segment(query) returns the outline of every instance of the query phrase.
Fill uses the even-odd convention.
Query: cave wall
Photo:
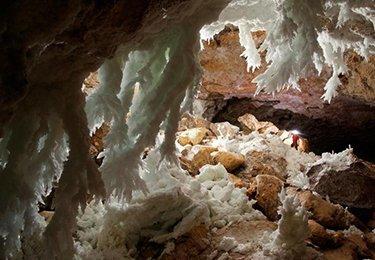
[[[238,30],[230,25],[210,42],[206,42],[200,56],[201,62],[204,72],[198,98],[204,102],[206,111],[205,116],[211,118],[215,121],[228,121],[238,125],[237,118],[246,113],[252,113],[260,120],[271,121],[282,129],[298,129],[310,140],[312,150],[317,153],[344,150],[350,143],[354,148],[356,154],[371,161],[375,161],[375,154],[372,148],[375,143],[373,135],[375,128],[375,109],[374,105],[375,95],[375,57],[371,56],[368,62],[354,53],[346,53],[346,62],[351,71],[348,75],[341,75],[342,85],[339,90],[339,95],[329,104],[320,99],[324,92],[324,85],[330,75],[330,70],[326,67],[320,76],[315,75],[299,81],[301,91],[294,89],[287,89],[273,95],[264,93],[254,96],[257,86],[251,82],[254,78],[265,70],[267,65],[264,59],[266,53],[261,53],[262,61],[262,66],[253,72],[248,72],[246,68],[246,60],[240,56],[243,50],[238,41]],[[265,37],[265,32],[254,32],[253,37],[257,46],[261,44]]]

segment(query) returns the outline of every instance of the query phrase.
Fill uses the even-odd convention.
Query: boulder
[[[358,159],[352,163],[345,169],[334,169],[323,164],[315,165],[308,170],[307,175],[309,176],[311,189],[318,193],[324,197],[328,196],[331,201],[345,206],[358,208],[375,209],[375,165]]]
[[[352,232],[349,230],[347,230],[343,232],[336,232],[339,233],[344,233],[341,241],[342,245],[337,248],[327,250],[323,250],[323,252],[325,259],[330,259],[334,260],[339,259],[375,259],[375,253],[369,249],[366,243],[366,238],[363,234],[356,232]]]
[[[356,246],[348,241],[341,246],[337,248],[327,250],[323,251],[324,258],[322,259],[331,260],[349,260],[358,259],[356,252]]]
[[[200,117],[196,117],[189,114],[184,114],[180,121],[179,122],[178,131],[184,131],[188,129],[194,128],[198,128],[200,127],[209,129],[212,123]]]
[[[184,146],[189,144],[194,145],[200,144],[208,133],[209,133],[209,130],[207,128],[201,127],[196,127],[198,128],[194,128],[188,129],[180,133],[178,137],[178,142],[182,145]]]
[[[239,117],[238,120],[241,124],[243,128],[244,131],[247,132],[257,131],[260,133],[266,133],[264,134],[273,133],[278,133],[279,130],[273,123],[269,122],[261,122],[256,119],[254,115],[250,114],[246,114],[244,115]]]
[[[256,196],[257,204],[262,208],[262,212],[271,220],[274,221],[278,219],[278,209],[280,202],[278,196],[283,186],[283,182],[278,178],[274,176],[269,175],[265,175],[257,175],[255,179],[257,183],[257,191]]]
[[[359,223],[355,216],[346,210],[340,205],[331,203],[316,195],[314,195],[311,191],[303,190],[305,191],[299,190],[293,187],[289,187],[287,190],[287,194],[297,195],[302,204],[306,209],[312,213],[311,218],[320,224],[327,228],[332,229],[344,229],[349,227],[350,225]]]
[[[328,248],[333,246],[337,244],[338,242],[337,236],[335,236],[331,233],[328,233],[324,227],[315,221],[313,220],[308,220],[308,225],[310,232],[310,236],[309,238],[313,244],[318,246],[321,248]]]
[[[212,153],[211,154],[211,155],[215,164],[221,163],[226,169],[229,173],[233,171],[244,164],[245,162],[245,158],[243,155],[232,152],[226,151],[217,151]]]
[[[233,125],[228,122],[219,122],[221,123],[217,123],[211,124],[210,130],[217,136],[220,137],[224,137],[230,139],[232,139],[236,137],[240,130],[239,127]]]
[[[256,198],[257,188],[257,182],[255,178],[256,177],[251,177],[253,178],[249,178],[247,182],[245,182],[247,189],[246,193],[249,198],[250,199],[254,199]]]
[[[245,158],[246,162],[245,164],[245,168],[242,172],[250,175],[255,177],[256,175],[261,174],[272,175],[277,177],[284,182],[287,177],[286,171],[287,163],[285,159],[281,157],[277,157],[269,153],[264,152],[260,151],[251,151],[246,154]]]
[[[217,148],[209,146],[200,145],[196,145],[190,149],[190,151],[195,150],[195,152],[191,159],[187,158],[187,156],[184,156],[180,157],[180,161],[182,168],[188,171],[194,176],[198,173],[200,168],[207,164],[215,164],[211,155],[212,152],[217,151]]]

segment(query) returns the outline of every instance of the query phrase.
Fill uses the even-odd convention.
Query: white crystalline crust
[[[191,177],[174,165],[164,161],[159,165],[160,155],[158,151],[152,150],[142,165],[141,174],[151,194],[146,196],[141,193],[136,193],[128,204],[121,203],[114,198],[104,207],[102,203],[89,205],[84,213],[78,217],[78,234],[76,243],[77,257],[87,258],[94,257],[105,258],[114,253],[122,257],[131,256],[131,252],[135,252],[135,246],[142,237],[158,243],[164,243],[185,233],[194,227],[201,224],[220,227],[240,220],[261,219],[265,218],[262,214],[252,208],[252,202],[248,200],[245,189],[237,189],[228,179],[228,174],[222,165],[206,165],[198,178]]]
[[[352,49],[366,59],[375,53],[375,17],[374,2],[370,0],[357,1],[353,0],[343,0],[337,1],[327,0],[321,1],[299,0],[233,0],[222,12],[218,21],[203,27],[201,33],[201,40],[209,40],[223,29],[225,25],[229,23],[238,26],[240,41],[245,50],[242,56],[246,57],[248,69],[254,69],[260,66],[260,57],[251,36],[251,31],[263,30],[267,31],[267,37],[259,50],[267,50],[266,61],[270,64],[265,72],[256,77],[254,81],[258,86],[257,93],[264,91],[271,93],[290,86],[298,89],[298,80],[307,76],[314,72],[320,73],[325,65],[329,66],[332,70],[331,78],[327,82],[324,88],[325,92],[322,98],[329,102],[337,95],[337,87],[341,84],[339,74],[345,74],[348,70],[345,64],[343,56],[346,50]]]

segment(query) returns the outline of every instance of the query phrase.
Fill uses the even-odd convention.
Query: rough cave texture
[[[85,77],[92,71],[96,71],[105,59],[113,55],[120,43],[127,42],[138,36],[137,32],[153,20],[162,17],[161,9],[185,0],[149,1],[145,0],[131,1],[85,1],[81,0],[59,1],[3,1],[0,5],[0,61],[0,132],[1,137],[5,123],[9,121],[17,105],[28,96],[33,94],[44,96],[54,91],[67,91],[68,86],[80,88]]]
[[[321,97],[324,92],[323,87],[330,75],[330,70],[324,69],[320,77],[314,76],[300,81],[301,91],[289,89],[273,95],[261,94],[254,96],[256,85],[251,83],[252,79],[264,71],[267,65],[263,59],[261,68],[252,73],[247,72],[245,59],[240,56],[243,50],[238,41],[238,31],[233,27],[227,27],[223,32],[216,36],[214,40],[209,43],[205,43],[205,48],[201,54],[201,64],[204,70],[202,85],[198,98],[204,100],[206,108],[205,116],[216,121],[228,121],[239,126],[237,118],[246,113],[250,113],[256,116],[259,120],[272,122],[281,129],[299,129],[310,142],[311,150],[318,154],[329,151],[341,151],[351,145],[358,156],[371,161],[375,161],[375,152],[373,148],[375,141],[373,134],[375,130],[375,108],[373,104],[375,97],[375,57],[371,57],[367,62],[354,53],[347,53],[345,58],[351,70],[350,75],[342,75],[341,80],[343,84],[340,88],[338,96],[332,100],[331,104],[324,103]],[[252,34],[258,47],[265,37],[265,32],[257,32]]]

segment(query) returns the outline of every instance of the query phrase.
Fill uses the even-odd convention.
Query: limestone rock
[[[310,238],[311,242],[321,248],[326,248],[331,247],[337,243],[337,241],[336,237],[331,234],[328,233],[324,227],[315,221],[313,220],[308,220],[308,225],[311,233]]]
[[[241,171],[252,176],[255,176],[259,174],[263,174],[272,175],[277,177],[284,182],[287,176],[286,171],[287,163],[285,159],[281,157],[277,157],[265,152],[259,151],[251,151],[245,155],[246,160],[245,169]]]
[[[257,175],[255,179],[257,183],[257,190],[256,199],[258,204],[263,210],[263,212],[269,219],[274,221],[277,220],[278,216],[277,210],[280,203],[278,195],[281,190],[283,186],[283,182],[278,178],[274,176],[268,175]]]
[[[182,131],[193,128],[201,127],[206,128],[208,129],[212,123],[200,117],[196,117],[189,114],[184,114],[180,121],[179,122],[178,131]]]
[[[256,198],[257,188],[257,182],[255,178],[253,176],[250,180],[249,178],[249,183],[247,183],[247,189],[246,193],[249,198],[250,199],[254,199]]]
[[[375,165],[361,160],[357,160],[346,168],[348,169],[338,170],[332,169],[328,170],[324,170],[324,165],[317,165],[310,168],[307,174],[310,178],[310,184],[312,189],[324,197],[328,196],[331,201],[346,206],[360,208],[375,208]]]
[[[246,114],[238,118],[238,120],[241,124],[243,127],[245,132],[248,132],[257,131],[260,133],[266,133],[264,134],[271,133],[277,133],[279,130],[273,123],[269,122],[261,122],[256,119],[254,115],[250,114]]]
[[[295,195],[297,195],[302,204],[306,209],[312,213],[311,218],[320,224],[327,228],[332,229],[343,229],[348,228],[352,224],[357,223],[357,219],[354,215],[347,211],[340,205],[331,203],[318,196],[314,195],[311,191],[300,191],[290,186],[287,190],[288,193]]]
[[[323,251],[325,259],[330,259],[334,260],[339,259],[374,259],[375,255],[373,251],[369,250],[369,249],[366,243],[366,237],[361,234],[355,232],[351,232],[345,231],[346,233],[342,239],[342,244],[340,247]]]
[[[226,151],[216,151],[218,152],[214,152],[211,154],[214,162],[216,164],[220,163],[225,167],[228,172],[231,172],[244,164],[245,160],[244,156],[240,154],[235,153]]]
[[[357,259],[356,248],[352,243],[345,243],[345,244],[339,247],[340,248],[331,249],[324,251],[323,250],[324,259],[329,260],[339,260],[337,259],[344,260],[350,260]]]
[[[215,133],[216,136],[225,137],[229,139],[232,139],[236,137],[236,136],[239,132],[239,127],[233,125],[228,122],[219,122],[221,123],[216,123],[212,124],[210,128],[213,133]]]
[[[189,144],[194,145],[196,145],[202,142],[204,138],[209,131],[207,128],[199,127],[195,128],[188,129],[180,133],[178,137],[178,142],[182,145],[184,146]]]
[[[354,244],[356,246],[356,250],[359,254],[361,256],[365,258],[370,258],[374,259],[375,255],[374,255],[371,257],[371,253],[368,248],[366,243],[365,238],[363,234],[351,233],[350,233],[346,235],[346,239],[350,242]]]
[[[215,164],[211,155],[212,152],[217,151],[217,148],[209,146],[199,145],[197,145],[193,147],[192,146],[191,150],[195,150],[195,152],[191,159],[187,158],[187,156],[184,156],[180,157],[180,161],[182,168],[188,171],[194,176],[198,173],[200,168],[207,164]]]
[[[228,178],[236,187],[241,188],[245,186],[245,185],[242,179],[238,177],[233,174],[229,173],[228,176]]]

